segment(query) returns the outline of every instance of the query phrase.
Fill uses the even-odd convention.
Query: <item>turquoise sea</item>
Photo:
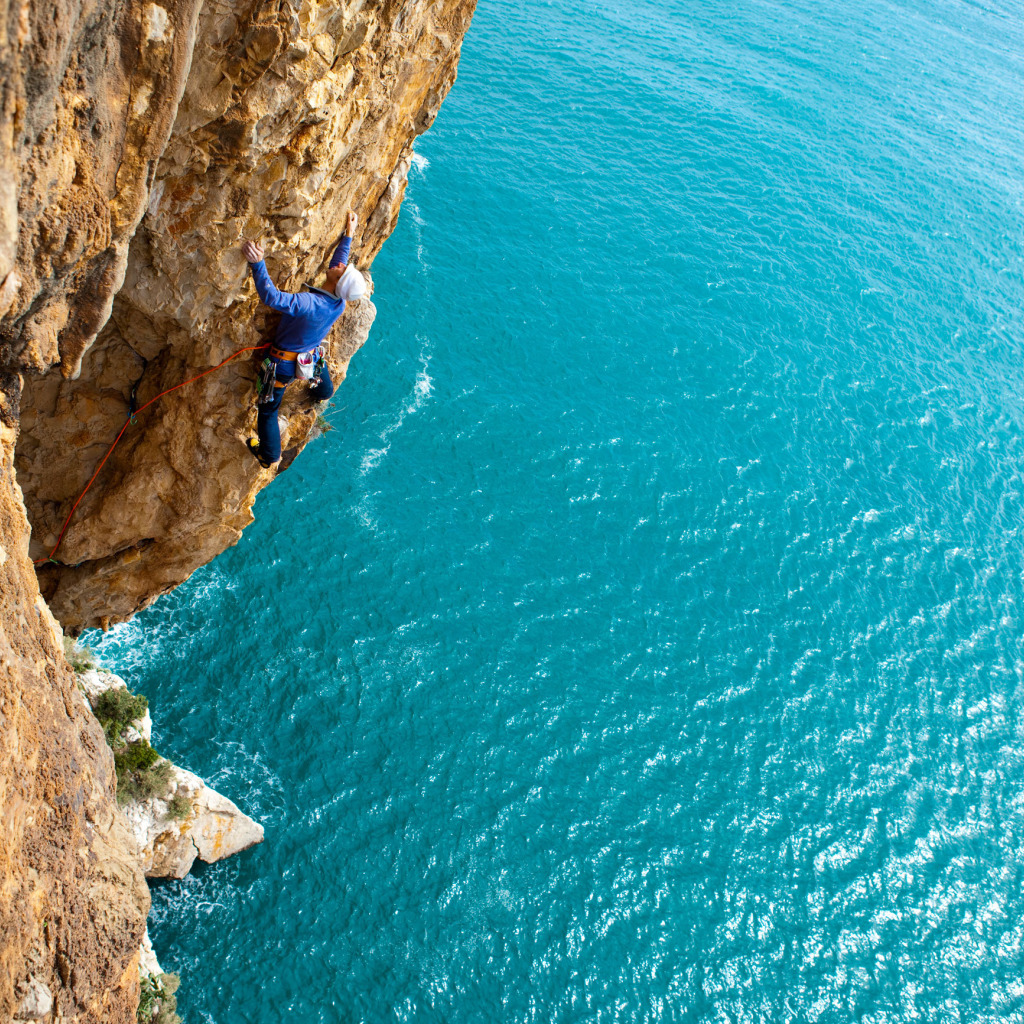
[[[1021,310],[1024,305],[1024,15],[1010,0],[481,0],[455,88],[419,152],[399,227],[374,267],[379,320],[330,411],[332,426],[261,498],[242,542],[131,623],[88,640],[153,703],[156,747],[207,778],[267,826],[263,846],[155,889],[150,929],[165,969],[181,972],[180,1008],[187,1024],[253,1022],[929,1022],[1024,1021],[1024,423]]]

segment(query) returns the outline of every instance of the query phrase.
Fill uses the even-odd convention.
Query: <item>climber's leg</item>
[[[286,387],[294,378],[294,363],[279,362],[276,368],[276,377],[273,397],[269,402],[257,406],[257,430],[259,445],[256,455],[261,464],[270,465],[279,461],[281,457],[281,443],[278,413]]]

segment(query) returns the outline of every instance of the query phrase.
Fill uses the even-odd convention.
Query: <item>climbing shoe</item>
[[[256,437],[250,437],[247,442],[247,448],[259,464],[264,468],[270,468],[272,464],[261,457],[259,453],[259,439]]]

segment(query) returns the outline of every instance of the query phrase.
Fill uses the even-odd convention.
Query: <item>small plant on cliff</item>
[[[172,765],[158,754],[147,741],[142,740],[114,750],[114,760],[117,777],[117,801],[122,804],[134,800],[140,801],[167,793],[172,776]]]
[[[93,709],[95,715],[103,727],[109,745],[115,750],[126,745],[125,731],[130,725],[144,716],[148,708],[148,702],[145,696],[131,694],[126,687],[108,689],[97,697]]]
[[[138,1024],[181,1024],[181,1018],[176,1012],[176,998],[174,994],[181,983],[177,974],[162,974],[158,976],[145,976],[141,982],[140,1000],[137,1015]]]
[[[330,432],[334,429],[332,425],[326,418],[322,410],[318,410],[314,423],[309,436],[309,441],[313,441],[325,434]]]
[[[169,790],[174,768],[144,739],[129,739],[126,731],[144,716],[148,708],[147,698],[141,695],[132,694],[125,686],[108,689],[97,696],[93,704],[94,714],[102,726],[108,744],[113,751],[117,783],[117,799],[120,804],[148,799],[155,796],[164,796]]]
[[[65,636],[63,640],[65,658],[76,674],[98,667],[95,655],[88,647],[79,646],[75,640]]]
[[[172,799],[168,803],[167,817],[172,820],[183,821],[187,819],[192,811],[192,803],[184,793],[176,792]]]
[[[159,1006],[162,990],[157,979],[152,976],[148,975],[142,978],[140,988],[140,999],[137,1014],[137,1021],[141,1024],[150,1024]]]

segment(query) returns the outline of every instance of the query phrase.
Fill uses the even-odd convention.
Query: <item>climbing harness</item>
[[[276,362],[294,362],[294,380],[308,380],[313,387],[321,383],[323,370],[326,365],[326,350],[324,344],[306,353],[298,353],[280,349],[271,345],[270,354],[260,365],[259,391],[257,399],[257,405],[269,403],[273,399],[276,368]]]
[[[60,566],[67,565],[53,558],[61,545],[68,527],[77,509],[99,474],[103,467],[129,426],[136,423],[138,415],[163,397],[214,372],[244,353],[260,351],[268,347],[268,342],[238,350],[215,366],[168,389],[164,390],[136,409],[136,394],[138,382],[134,385],[130,399],[128,417],[83,490],[77,499],[65,520],[58,536],[57,542],[47,556],[34,560],[35,565],[51,562]]]

